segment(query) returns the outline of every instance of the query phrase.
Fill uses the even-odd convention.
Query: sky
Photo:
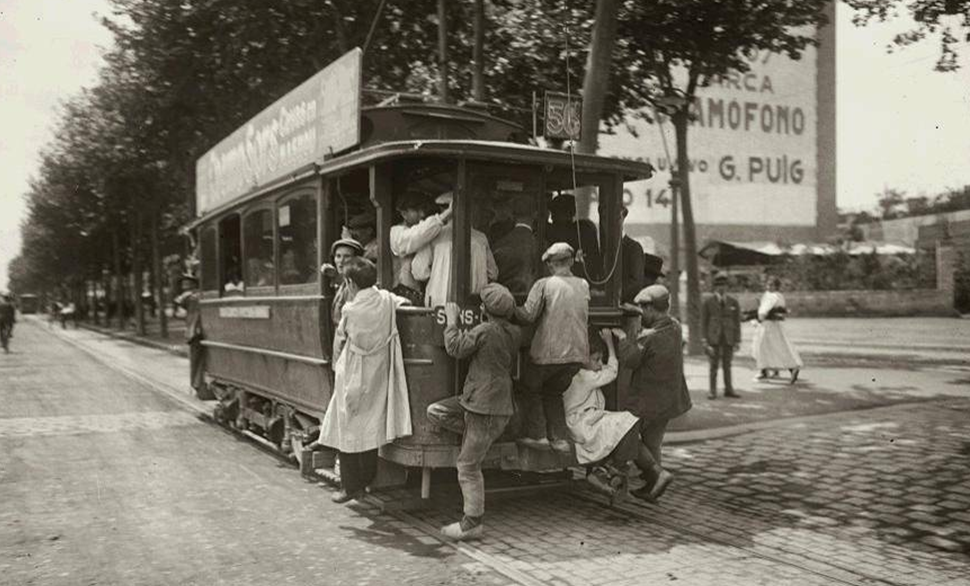
[[[838,206],[856,210],[873,208],[878,193],[888,186],[904,190],[911,195],[933,195],[945,189],[970,184],[970,66],[970,46],[966,46],[962,56],[963,70],[945,75],[931,70],[940,51],[935,40],[888,54],[885,48],[895,34],[907,28],[905,20],[859,28],[851,24],[851,10],[840,4],[837,19],[838,50],[837,77]],[[107,0],[0,0],[0,290],[6,290],[8,262],[19,253],[19,226],[25,213],[23,197],[38,169],[40,152],[53,137],[60,104],[96,81],[102,54],[112,41],[108,32],[100,25],[96,15],[111,12]]]

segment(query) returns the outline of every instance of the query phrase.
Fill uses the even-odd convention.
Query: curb
[[[116,331],[103,327],[85,323],[80,323],[78,327],[91,331],[118,339],[164,351],[184,358],[188,358],[188,351],[181,345],[165,343],[139,336],[133,333]]]

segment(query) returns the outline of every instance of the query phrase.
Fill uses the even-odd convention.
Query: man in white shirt
[[[425,295],[425,305],[429,307],[441,306],[447,301],[452,275],[452,262],[453,222],[443,227],[431,243],[420,250],[413,259],[411,269],[414,279],[427,283]],[[470,255],[471,293],[478,293],[487,283],[495,280],[498,275],[498,270],[485,234],[475,229],[471,229]],[[438,197],[434,202],[440,205],[452,207],[453,194],[448,192]]]
[[[402,217],[402,222],[391,227],[390,234],[390,246],[394,259],[394,292],[411,300],[414,305],[421,305],[423,297],[421,283],[413,277],[411,269],[413,258],[417,252],[431,243],[441,232],[451,219],[452,213],[452,206],[439,213],[427,217],[427,209],[430,203],[429,199],[425,194],[415,191],[407,191],[398,198],[397,209]]]

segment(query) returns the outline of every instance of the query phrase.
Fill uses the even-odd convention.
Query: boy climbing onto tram
[[[570,453],[562,396],[575,375],[588,359],[587,321],[590,292],[588,282],[573,275],[574,248],[565,242],[555,242],[541,256],[551,276],[538,280],[533,286],[523,306],[515,310],[515,317],[520,322],[537,324],[530,348],[530,363],[524,375],[525,392],[523,396],[526,417],[525,436],[518,441],[528,447],[549,448],[564,453]]]
[[[491,445],[500,437],[513,414],[512,383],[511,374],[520,341],[520,329],[508,321],[516,307],[511,293],[502,285],[490,283],[481,290],[483,322],[469,331],[463,331],[458,328],[458,305],[450,301],[445,306],[447,322],[444,334],[445,348],[449,355],[458,359],[471,358],[462,394],[428,405],[427,414],[430,421],[440,427],[462,435],[462,443],[456,466],[464,503],[464,514],[461,520],[441,528],[441,533],[451,540],[462,540],[480,538],[484,531],[484,482],[481,465]]]

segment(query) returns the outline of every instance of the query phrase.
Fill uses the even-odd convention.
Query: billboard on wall
[[[749,56],[750,72],[730,74],[699,90],[693,108],[695,116],[688,133],[691,198],[696,223],[709,225],[790,226],[815,227],[817,220],[818,178],[817,159],[817,51],[809,47],[798,60],[767,52]],[[628,224],[670,224],[670,159],[676,160],[676,144],[673,127],[669,120],[653,125],[637,115],[628,120],[629,128],[619,127],[613,135],[601,135],[601,154],[646,160],[658,170],[650,180],[627,184],[625,196],[629,209]]]
[[[261,112],[211,149],[196,162],[196,211],[201,215],[261,186],[268,184],[312,163],[321,161],[329,154],[338,153],[359,143],[360,135],[361,69],[362,53],[359,48],[348,52]]]

